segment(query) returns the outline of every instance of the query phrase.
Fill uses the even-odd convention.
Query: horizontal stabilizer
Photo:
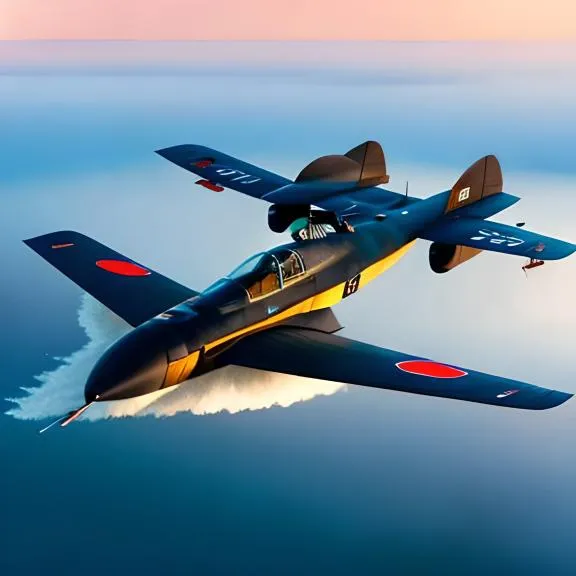
[[[461,400],[505,407],[538,410],[548,409],[559,405],[571,398],[570,394],[484,373],[438,363],[330,334],[315,331],[281,327],[275,328],[246,337],[219,356],[220,366],[230,364],[304,377]]]
[[[80,233],[71,231],[60,231],[29,239],[24,241],[27,245],[79,286],[131,325],[136,326],[174,306],[196,295],[196,292],[158,273],[131,260],[100,243]]]
[[[568,242],[538,234],[525,229],[490,221],[464,217],[455,219],[445,219],[426,229],[420,234],[421,238],[444,244],[462,245],[478,249],[503,253],[542,260],[555,260],[564,258],[576,251],[576,245]]]

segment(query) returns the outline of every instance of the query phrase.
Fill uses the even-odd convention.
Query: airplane
[[[230,273],[200,293],[190,289],[80,233],[72,231],[61,231],[30,238],[23,242],[134,328],[111,345],[96,363],[84,387],[85,405],[50,424],[65,427],[97,402],[109,402],[140,396],[178,385],[213,370],[232,365],[292,375],[513,408],[540,410],[556,407],[571,398],[571,394],[426,359],[352,340],[335,334],[342,328],[331,308],[354,294],[400,260],[419,238],[430,241],[429,264],[434,273],[447,273],[486,250],[528,258],[525,270],[572,255],[576,245],[525,230],[523,222],[513,226],[486,220],[517,202],[520,198],[503,192],[502,170],[496,156],[487,155],[470,166],[450,189],[423,199],[387,190],[381,186],[389,182],[383,148],[376,141],[367,141],[343,155],[321,156],[306,166],[293,181],[203,145],[178,145],[156,151],[159,155],[199,177],[195,184],[218,193],[227,188],[270,203],[267,222],[272,232],[290,232],[292,241],[250,257]]]

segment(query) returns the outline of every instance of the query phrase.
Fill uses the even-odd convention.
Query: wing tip
[[[190,155],[188,151],[191,145],[181,144],[182,145],[177,145],[155,150],[155,153],[167,160],[181,167],[185,167],[187,163],[188,158]]]
[[[576,253],[576,244],[566,242],[565,250],[563,252],[559,257],[558,259],[562,259],[571,256],[575,251]]]
[[[189,144],[178,144],[176,145],[170,146],[154,150],[154,154],[155,153],[165,158],[170,159],[169,157],[173,152],[194,149],[192,150],[201,149],[205,149],[205,147],[199,145]]]
[[[70,230],[60,230],[21,240],[24,244],[36,251],[46,245],[50,245],[52,243],[62,244],[71,243],[78,240],[87,238],[86,236],[76,231]]]
[[[537,410],[546,410],[550,409],[555,408],[563,404],[572,398],[573,398],[574,394],[553,390],[550,391],[550,392],[542,396],[532,408],[532,409]]]
[[[558,250],[551,254],[542,254],[537,252],[533,250],[532,253],[535,256],[528,256],[533,258],[545,261],[557,261],[562,260],[572,255],[576,250],[576,245],[572,245],[571,247],[567,247],[561,250]]]
[[[176,147],[177,146],[171,146],[173,147],[169,147],[155,150],[154,153],[159,155],[165,158],[167,158],[167,155],[169,151]]]

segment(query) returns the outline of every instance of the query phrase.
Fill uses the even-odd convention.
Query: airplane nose
[[[165,379],[168,366],[168,357],[165,343],[158,332],[146,327],[140,327],[127,334],[111,346],[97,362],[88,378],[85,388],[85,402],[118,400],[130,398],[156,391],[162,388]]]

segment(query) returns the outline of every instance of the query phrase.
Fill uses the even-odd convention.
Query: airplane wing
[[[475,218],[464,217],[454,218],[447,217],[420,233],[421,238],[446,244],[453,244],[543,260],[554,260],[564,258],[576,251],[576,245],[571,243],[542,235],[517,227]]]
[[[196,295],[196,292],[158,273],[131,260],[100,243],[80,233],[71,231],[60,231],[29,239],[24,241],[27,245],[65,275],[111,310],[130,324],[135,327],[160,313]]]
[[[377,187],[357,188],[349,183],[329,182],[294,182],[284,177],[205,146],[195,145],[179,145],[155,151],[159,155],[190,172],[200,177],[196,183],[212,191],[221,192],[226,187],[252,197],[274,203],[309,203],[347,217],[351,223],[355,223],[382,211],[402,204],[406,200],[404,195]]]
[[[266,194],[286,185],[291,184],[291,180],[218,151],[205,146],[184,144],[158,150],[156,153],[188,171],[197,175],[201,178],[196,183],[214,191],[223,191],[223,186],[259,199]]]
[[[506,407],[539,410],[552,408],[566,402],[573,395],[509,379],[431,361],[319,331],[294,328],[282,327],[268,330],[246,337],[221,354],[218,358],[221,367],[229,364],[311,378],[454,399]]]

